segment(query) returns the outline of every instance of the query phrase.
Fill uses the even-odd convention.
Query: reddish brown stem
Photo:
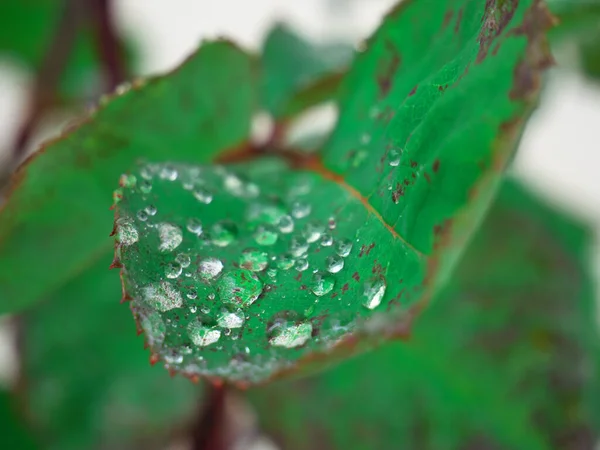
[[[217,387],[207,383],[208,399],[205,408],[201,411],[197,422],[191,432],[192,443],[191,450],[227,450],[225,431],[226,425],[226,387],[223,385]]]
[[[109,0],[88,0],[90,5],[90,19],[92,20],[95,33],[97,50],[101,61],[108,86],[108,90],[112,91],[121,83],[126,79],[127,71],[124,62],[122,47],[113,19],[113,3]]]
[[[50,42],[35,78],[25,118],[18,132],[12,147],[11,166],[14,167],[22,157],[27,145],[41,118],[44,114],[57,100],[57,95],[60,79],[66,67],[73,48],[82,13],[80,1],[76,0],[67,0],[63,7],[63,12],[57,25],[55,34]]]

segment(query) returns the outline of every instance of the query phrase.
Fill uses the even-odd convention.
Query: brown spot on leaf
[[[447,10],[444,16],[443,23],[442,25],[443,29],[447,28],[453,16],[454,11],[452,9],[448,9],[450,10]]]
[[[354,272],[352,276],[353,279],[358,282],[360,281],[360,276],[358,272]]]
[[[437,159],[433,162],[432,169],[434,173],[436,173],[438,172],[440,163],[439,159]]]
[[[455,34],[458,34],[460,30],[463,14],[463,7],[462,7],[458,10],[457,19],[454,28],[454,30],[453,30]]]
[[[401,63],[400,55],[398,51],[391,41],[387,40],[385,44],[385,47],[390,56],[381,62],[377,77],[377,82],[379,89],[379,98],[381,99],[386,97],[391,89],[394,77]]]
[[[409,97],[414,95],[416,92],[418,88],[418,85],[415,85],[409,93],[408,95]]]
[[[476,63],[480,63],[487,57],[489,50],[496,39],[506,28],[512,19],[514,15],[519,2],[518,0],[505,0],[501,1],[495,0],[486,0],[485,11],[482,21],[482,28],[478,37],[480,48],[476,59]]]

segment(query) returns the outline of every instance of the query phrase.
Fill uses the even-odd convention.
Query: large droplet
[[[277,225],[285,214],[283,207],[277,205],[263,204],[256,203],[251,205],[248,210],[246,216],[248,222],[253,225],[262,224]]]
[[[165,274],[167,278],[174,279],[178,278],[181,275],[182,271],[182,267],[179,263],[175,262],[174,262],[167,264],[167,265],[165,269]]]
[[[399,165],[401,159],[401,155],[400,154],[397,150],[393,149],[389,151],[388,157],[389,159],[388,164],[393,167],[395,167]]]
[[[254,272],[258,272],[263,270],[267,267],[268,263],[268,257],[267,253],[259,250],[253,249],[247,249],[242,252],[240,259],[240,267],[250,270]]]
[[[199,201],[204,204],[210,204],[213,199],[213,193],[203,188],[197,188],[193,193],[194,197]]]
[[[301,259],[296,260],[295,265],[295,269],[302,272],[303,271],[307,270],[309,266],[307,259],[303,258],[299,258]]]
[[[303,255],[308,251],[309,245],[303,239],[298,237],[291,238],[289,250],[291,254],[295,257],[299,257]]]
[[[278,223],[279,230],[283,233],[286,234],[291,233],[294,229],[294,222],[291,216],[287,215],[283,215],[280,219]]]
[[[363,305],[369,309],[373,309],[380,305],[386,290],[386,284],[384,278],[379,278],[377,279],[366,283],[364,287],[363,294]]]
[[[154,283],[141,288],[142,299],[151,307],[162,312],[168,311],[175,308],[183,306],[183,300],[180,292],[172,285],[166,281],[161,281],[158,283]]]
[[[202,279],[206,280],[210,280],[216,278],[220,274],[223,269],[223,262],[216,258],[211,258],[202,259],[198,265],[198,274]]]
[[[159,251],[164,252],[168,252],[172,251],[178,247],[182,243],[183,239],[183,235],[181,229],[177,226],[173,224],[169,223],[159,223],[157,226],[158,231],[160,240]]]
[[[239,312],[224,311],[218,316],[217,321],[218,325],[223,328],[233,329],[240,328],[243,326],[245,319],[243,313]]]
[[[169,165],[164,165],[161,169],[159,173],[159,177],[162,179],[170,181],[175,181],[178,177],[178,171],[173,167]]]
[[[349,255],[352,249],[352,242],[347,239],[343,239],[336,242],[336,247],[335,245],[336,252],[338,255],[345,258]]]
[[[222,221],[214,224],[211,228],[211,235],[212,243],[220,247],[224,247],[230,244],[236,239],[238,231],[236,226],[233,222],[227,221]]]
[[[341,271],[343,269],[344,265],[344,261],[341,257],[337,256],[329,256],[326,260],[327,270],[331,273],[337,273]]]
[[[333,277],[329,275],[322,273],[317,272],[313,275],[312,282],[310,288],[313,293],[317,296],[323,296],[327,294],[332,291],[335,285],[335,281]]]
[[[148,313],[140,313],[141,325],[146,335],[147,342],[151,346],[160,346],[164,340],[166,332],[166,326],[159,313],[155,311]]]
[[[137,230],[134,225],[132,220],[128,218],[123,217],[116,220],[117,231],[116,235],[120,245],[123,246],[128,246],[133,244],[138,241],[139,235]]]
[[[240,307],[247,307],[253,303],[260,295],[263,289],[263,285],[259,278],[251,271],[243,269],[230,271],[222,276],[218,283],[217,287],[221,300],[226,303],[230,303]]]
[[[185,253],[181,253],[177,255],[175,260],[184,268],[185,268],[189,267],[191,263],[191,259],[189,255]]]
[[[279,327],[275,327],[269,340],[269,343],[274,346],[278,346],[288,348],[295,348],[304,345],[310,338],[312,334],[312,324],[309,322],[302,322],[304,323],[290,324],[284,324]]]
[[[312,209],[310,204],[300,201],[294,201],[296,202],[292,203],[291,210],[292,216],[297,219],[298,219],[306,217],[310,214],[311,210]]]
[[[303,237],[305,238],[308,243],[312,243],[317,241],[322,235],[326,227],[315,221],[311,222],[307,223],[305,227],[302,232]]]
[[[187,328],[188,336],[196,346],[204,347],[213,344],[219,340],[221,335],[221,331],[213,327],[207,326],[198,320],[190,322]]]
[[[202,233],[203,229],[202,224],[200,220],[195,218],[190,218],[187,223],[187,230],[194,234],[199,235]]]
[[[275,244],[278,238],[278,233],[274,229],[269,226],[265,226],[261,225],[256,230],[254,234],[254,238],[256,242],[260,245],[265,246],[270,246]]]
[[[284,270],[287,270],[293,267],[295,262],[294,258],[290,255],[289,254],[285,254],[280,256],[277,258],[277,267]]]

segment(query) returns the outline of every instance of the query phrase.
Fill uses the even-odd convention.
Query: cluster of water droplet
[[[238,339],[250,318],[249,307],[274,286],[282,274],[310,272],[308,288],[316,302],[335,291],[337,275],[344,270],[355,243],[351,239],[335,237],[336,219],[312,220],[312,204],[302,199],[310,190],[310,184],[299,182],[293,186],[280,202],[262,194],[257,185],[222,167],[202,168],[182,168],[178,166],[148,164],[142,167],[137,177],[130,175],[120,179],[128,207],[134,204],[127,196],[138,196],[143,204],[136,210],[122,215],[117,221],[117,240],[123,248],[142,242],[157,242],[153,250],[164,262],[164,276],[149,283],[138,286],[136,299],[139,303],[141,323],[152,346],[159,347],[164,340],[171,320],[164,312],[186,310],[185,339],[200,349],[219,345],[225,335],[234,340]],[[309,319],[310,308],[305,308],[305,314],[287,312],[270,320],[265,331],[267,343],[273,348],[297,348],[306,344],[314,334],[314,324]],[[173,185],[186,190],[200,208],[190,212],[184,224],[165,217],[153,203],[153,189],[159,183]],[[222,196],[226,196],[245,201],[244,223],[223,219],[208,222],[202,212]],[[384,279],[364,283],[363,306],[373,310],[381,303],[386,287]],[[162,355],[168,365],[177,366],[184,361],[184,353]],[[236,254],[235,261],[223,256]],[[153,240],[144,236],[155,236]]]

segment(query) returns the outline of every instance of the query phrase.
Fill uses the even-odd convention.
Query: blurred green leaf
[[[39,440],[46,449],[66,450],[97,449],[130,449],[136,445],[146,449],[164,449],[173,429],[182,429],[198,405],[200,390],[188,380],[182,378],[170,379],[165,369],[150,366],[147,353],[143,348],[143,338],[137,336],[130,312],[117,301],[121,292],[118,280],[107,268],[109,261],[101,257],[91,268],[46,298],[44,302],[23,317],[22,354],[23,383],[26,387],[22,399]]]
[[[431,9],[426,1],[405,2],[389,15],[369,43],[368,50],[358,56],[346,78],[340,120],[320,159],[293,161],[293,167],[261,160],[231,169],[166,164],[144,167],[121,180],[122,190],[117,193],[117,265],[124,265],[122,275],[153,350],[173,367],[186,373],[220,377],[244,384],[260,382],[301,367],[320,368],[335,356],[356,352],[379,341],[405,334],[416,314],[446,278],[475,225],[488,206],[538,92],[538,76],[547,61],[544,33],[549,17],[539,2],[496,3],[482,1],[460,3],[463,9]],[[237,317],[235,327],[220,321],[220,315],[232,313]],[[156,216],[148,217],[148,207],[157,208]],[[185,271],[179,258],[191,259]]]
[[[210,161],[219,150],[239,144],[248,137],[252,112],[255,108],[253,76],[250,57],[229,43],[222,41],[206,44],[171,75],[136,83],[128,90],[106,102],[86,120],[61,138],[50,143],[22,166],[13,177],[11,194],[0,212],[0,283],[3,291],[0,300],[0,313],[23,309],[77,275],[101,256],[111,253],[111,243],[108,237],[112,224],[108,212],[115,180],[139,158],[172,158],[184,161]]]
[[[7,391],[0,389],[0,448],[4,449],[23,450],[33,450],[37,448],[32,438],[32,432],[25,427],[15,406],[15,398]]]
[[[319,376],[293,382],[282,383],[248,392],[266,429],[285,449],[378,449],[397,448],[421,450],[456,449],[593,449],[597,438],[597,417],[592,418],[590,407],[597,408],[599,396],[590,386],[598,381],[598,365],[591,355],[598,355],[598,339],[594,316],[595,309],[586,255],[591,242],[590,236],[578,223],[547,206],[513,181],[504,185],[496,202],[468,249],[450,283],[418,322],[409,341],[395,343],[355,359]]]
[[[307,108],[334,98],[346,67],[351,60],[353,52],[351,47],[341,44],[315,45],[306,41],[288,27],[280,24],[274,27],[267,36],[264,45],[262,59],[263,78],[262,85],[263,102],[266,109],[278,119],[291,116]]]

